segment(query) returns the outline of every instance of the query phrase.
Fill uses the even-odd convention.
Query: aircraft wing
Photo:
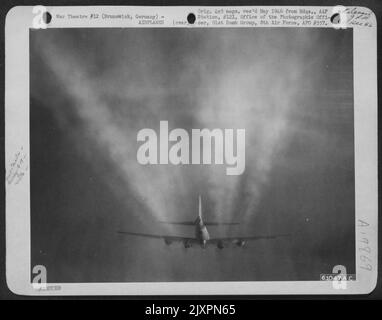
[[[195,222],[193,221],[160,221],[160,223],[168,224],[179,225],[184,225],[195,226]]]
[[[204,225],[208,226],[212,226],[227,225],[238,225],[241,223],[235,222],[204,222],[203,221]]]
[[[118,231],[119,234],[122,234],[136,236],[155,239],[160,239],[173,242],[179,241],[177,242],[183,242],[185,241],[189,243],[195,242],[198,241],[194,238],[185,237],[181,236],[161,235],[152,234],[142,233],[133,232],[123,231]]]
[[[282,237],[287,237],[291,235],[289,234],[279,234],[275,235],[270,235],[250,236],[242,236],[232,237],[212,238],[208,242],[215,243],[229,242],[233,243],[238,244],[242,243],[246,241],[260,240],[267,239],[274,239]]]
[[[177,225],[182,225],[195,226],[195,221],[160,221],[161,223]],[[240,224],[237,222],[211,222],[207,221],[209,222],[203,222],[204,225],[208,226],[212,226],[229,225],[236,225]]]

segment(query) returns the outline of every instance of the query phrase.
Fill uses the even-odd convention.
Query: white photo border
[[[362,12],[371,12],[367,26],[355,24],[350,26],[353,30],[354,82],[354,126],[355,154],[356,254],[356,280],[347,282],[347,288],[343,290],[334,287],[332,281],[320,281],[318,276],[317,281],[288,281],[208,282],[147,282],[115,283],[50,283],[45,287],[35,287],[31,282],[30,180],[29,171],[29,106],[30,102],[29,81],[29,30],[34,27],[36,16],[32,6],[16,6],[7,13],[5,31],[5,128],[6,198],[6,278],[8,287],[13,293],[23,295],[205,295],[300,294],[368,294],[375,288],[377,280],[378,205],[377,154],[377,70],[376,17],[370,9],[362,7],[353,7]],[[185,20],[188,14],[206,8],[215,9],[219,7],[133,7],[107,6],[93,7],[89,6],[61,7],[46,7],[54,18],[56,14],[102,12],[118,14],[122,9],[132,14],[148,14],[157,13],[164,17],[165,23],[161,25],[138,25],[132,20],[104,21],[93,21],[91,24],[84,20],[53,19],[47,28],[136,27],[173,27],[192,28],[205,27],[191,24],[173,26],[173,20]],[[11,183],[7,180],[16,156],[25,158],[25,171],[18,184]],[[310,9],[325,9],[333,10],[333,7],[292,7]],[[334,28],[330,22],[320,28]],[[268,9],[279,7],[255,7]],[[257,26],[270,28],[273,26]]]

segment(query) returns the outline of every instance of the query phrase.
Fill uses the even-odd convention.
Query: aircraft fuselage
[[[196,238],[200,243],[201,246],[204,247],[206,246],[207,242],[210,238],[207,228],[204,224],[201,218],[198,218],[198,220],[195,225],[195,234]]]

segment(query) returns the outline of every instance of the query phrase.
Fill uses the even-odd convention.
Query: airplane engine
[[[185,241],[184,244],[184,246],[186,249],[192,247],[192,245],[187,241]]]
[[[242,247],[244,246],[246,242],[243,240],[238,240],[237,242],[237,246]]]
[[[172,243],[172,241],[170,239],[166,238],[165,237],[164,241],[166,245],[171,245]]]
[[[222,249],[224,248],[224,243],[221,241],[220,240],[217,244],[217,248]]]

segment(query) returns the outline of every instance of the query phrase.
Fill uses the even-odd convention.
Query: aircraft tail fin
[[[186,225],[193,226],[198,223],[202,222],[204,225],[209,226],[215,226],[234,225],[239,225],[239,223],[237,222],[218,222],[206,221],[208,222],[203,221],[202,210],[202,204],[201,197],[199,194],[198,203],[198,216],[195,221],[160,221],[161,223],[177,225]]]
[[[201,197],[199,194],[199,211],[198,215],[200,219],[201,221],[202,219],[202,208]]]

